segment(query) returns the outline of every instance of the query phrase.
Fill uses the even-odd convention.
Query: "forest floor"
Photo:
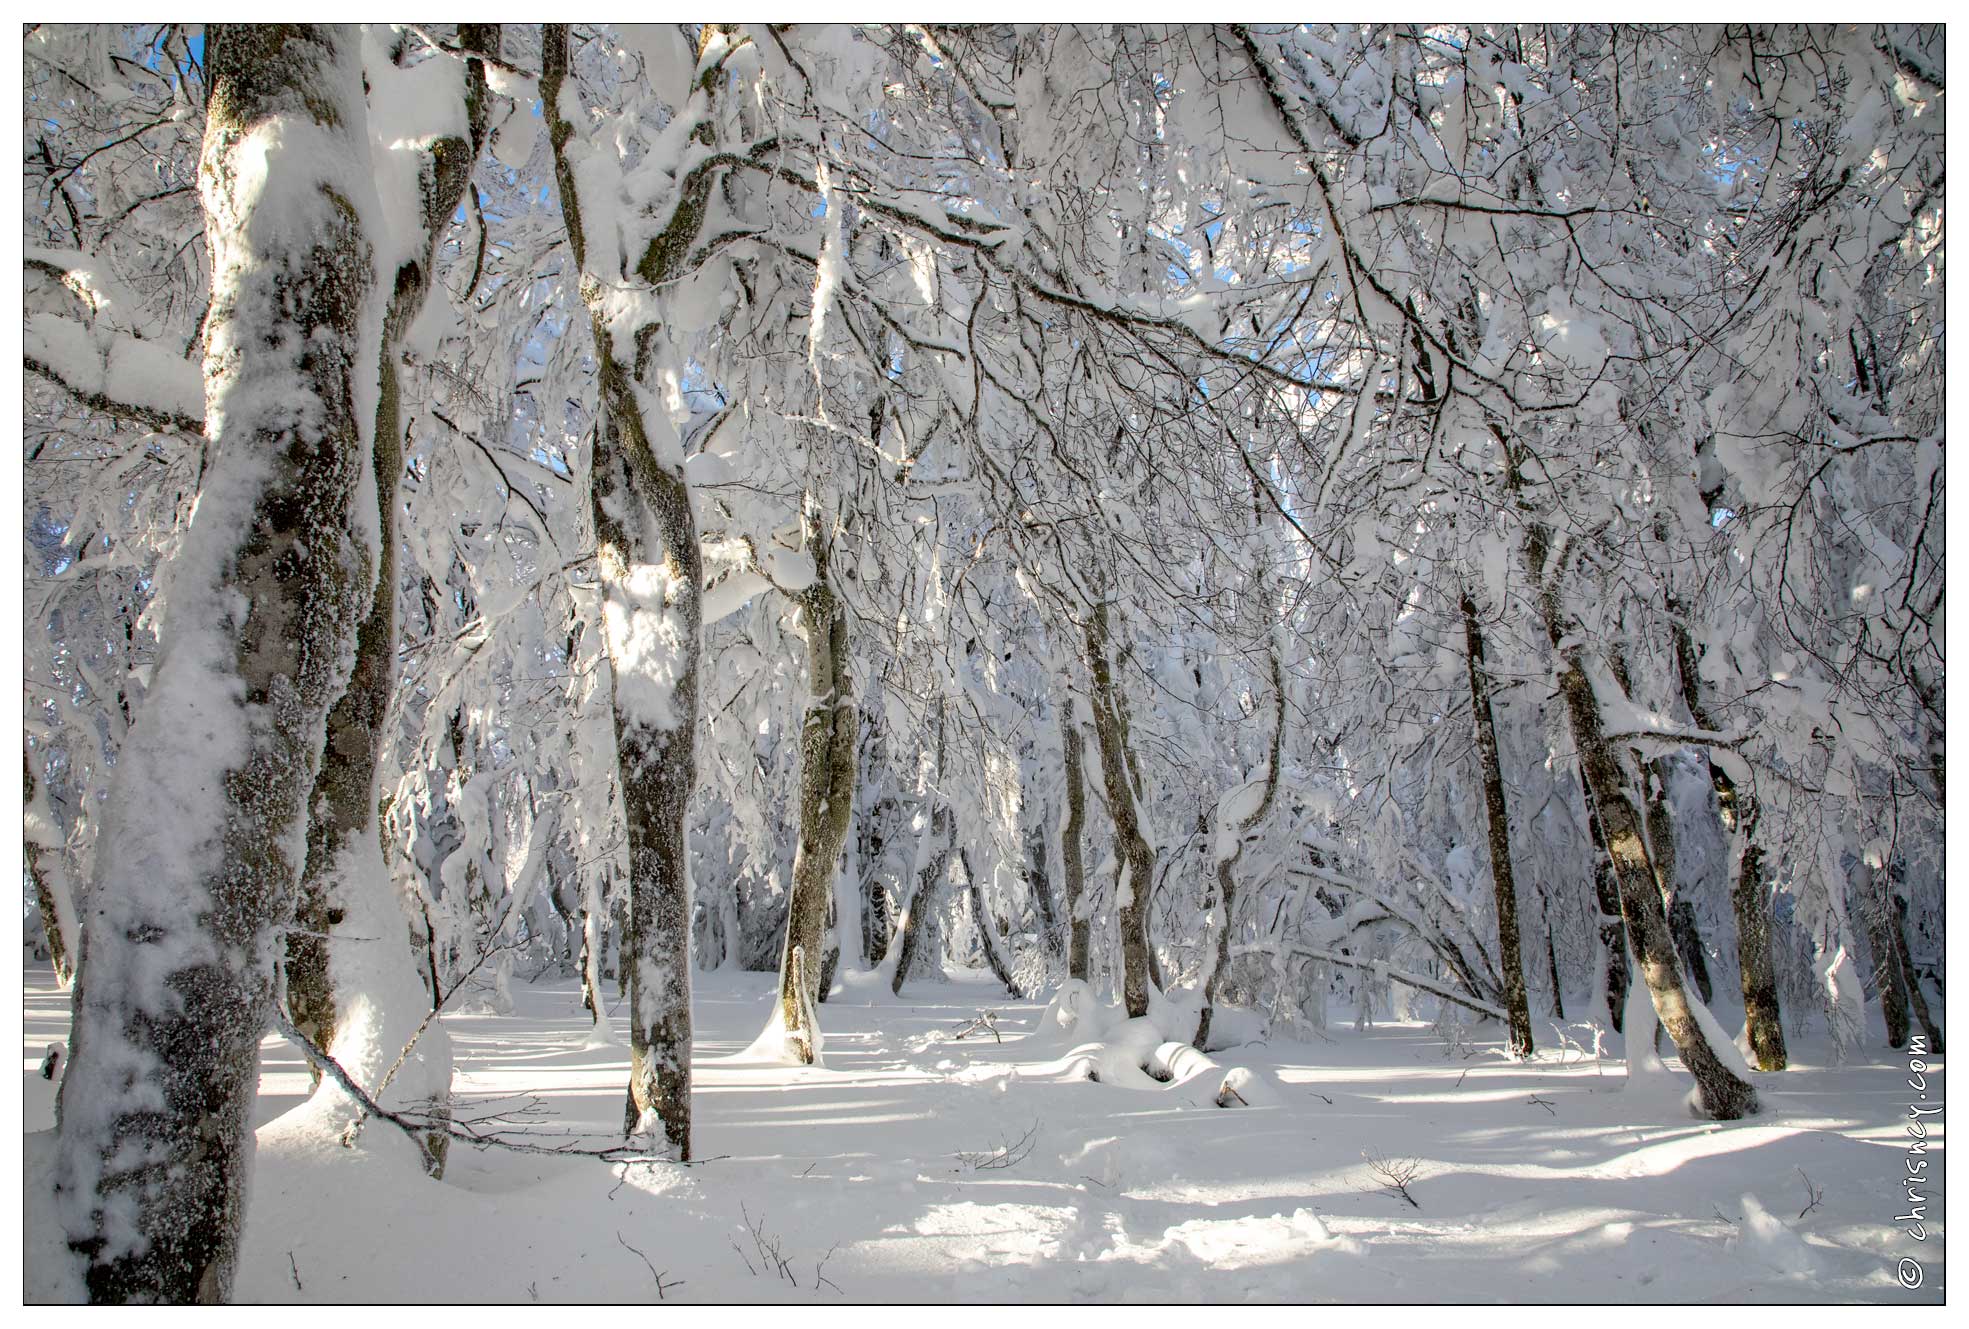
[[[1195,1085],[1145,1091],[1066,1077],[1061,1044],[1027,1040],[1043,1009],[976,978],[916,985],[902,1001],[838,996],[823,1007],[824,1069],[736,1061],[766,1021],[772,976],[718,972],[696,978],[696,1165],[620,1164],[453,1146],[443,1183],[426,1181],[401,1135],[372,1121],[351,1150],[309,1125],[306,1067],[291,1046],[270,1038],[263,1050],[257,1157],[236,1294],[240,1301],[646,1302],[673,1301],[1832,1301],[1937,1302],[1943,1295],[1940,1117],[1931,1117],[1926,1241],[1904,1233],[1908,1058],[1879,1049],[1839,1066],[1807,1042],[1792,1072],[1759,1077],[1764,1113],[1728,1126],[1688,1118],[1672,1092],[1644,1082],[1627,1091],[1624,1064],[1567,1048],[1514,1064],[1494,1040],[1454,1044],[1418,1023],[1334,1029],[1325,1041],[1255,1044],[1214,1055],[1268,1075],[1271,1103],[1220,1110]],[[600,1147],[621,1121],[627,1046],[593,1045],[573,983],[515,984],[512,1015],[450,1015],[461,1114],[512,1109],[537,1096],[538,1132],[590,1131]],[[52,1087],[35,1073],[47,1043],[67,1036],[67,1002],[44,965],[25,971],[24,1126],[30,1134],[52,1126]],[[52,1135],[28,1136],[26,1298],[44,1299],[59,1252],[43,1199]],[[1415,1162],[1407,1200],[1386,1191],[1366,1156]],[[998,1032],[954,1036],[984,1010],[996,1012]],[[1918,1292],[1896,1280],[1904,1256],[1923,1266]],[[1941,1076],[1929,1073],[1928,1102],[1942,1103]]]

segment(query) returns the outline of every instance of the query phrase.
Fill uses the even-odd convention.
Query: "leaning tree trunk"
[[[1003,944],[994,919],[988,910],[979,879],[973,868],[966,849],[959,849],[958,856],[960,865],[965,874],[974,919],[988,966],[1010,996],[1016,999],[1025,996],[1013,976],[1011,964],[1003,951]]]
[[[1756,836],[1761,810],[1754,794],[1740,788],[1721,763],[1705,753],[1722,823],[1730,841],[1729,882],[1748,1039],[1755,1065],[1762,1071],[1781,1071],[1788,1065],[1770,942],[1771,913],[1763,878],[1763,849]],[[1678,623],[1674,635],[1678,670],[1684,701],[1694,721],[1701,729],[1715,731],[1715,724],[1703,703],[1697,652],[1687,627]]]
[[[628,914],[622,956],[631,1012],[631,1066],[624,1124],[634,1133],[660,1121],[670,1146],[686,1161],[690,1154],[690,890],[685,821],[695,782],[695,738],[702,625],[702,561],[680,443],[653,384],[669,370],[681,374],[681,329],[663,322],[667,290],[690,274],[687,258],[703,225],[712,176],[708,165],[675,180],[625,171],[602,144],[576,138],[566,115],[569,34],[566,25],[543,25],[541,93],[566,232],[591,318],[601,408],[591,479],[619,769],[630,869]],[[582,209],[592,203],[603,216],[667,214],[669,219],[643,250],[633,274],[590,270]],[[710,72],[688,89],[670,89],[694,104],[678,113],[695,125],[694,142],[708,147],[714,121],[709,104],[722,82]],[[634,314],[621,318],[624,283],[637,300]],[[577,180],[607,197],[583,199]],[[706,24],[699,41],[708,45],[718,27]],[[660,454],[652,440],[656,426],[666,443]]]
[[[1193,1044],[1198,1051],[1207,1051],[1215,1006],[1222,1001],[1230,967],[1236,894],[1235,868],[1242,855],[1246,836],[1267,817],[1276,799],[1282,772],[1283,733],[1286,715],[1286,697],[1282,668],[1276,649],[1268,656],[1275,703],[1275,716],[1264,788],[1258,805],[1230,831],[1231,843],[1227,846],[1221,842],[1227,828],[1219,827],[1213,853],[1218,890],[1215,918],[1209,931],[1215,943],[1206,945],[1209,967],[1204,987],[1204,997]]]
[[[927,834],[931,842],[919,852],[919,862],[927,851],[928,858],[918,875],[917,884],[905,910],[898,936],[893,943],[897,957],[891,979],[891,992],[897,996],[919,961],[925,937],[932,931],[928,923],[939,907],[953,849],[954,816],[949,805],[939,801],[933,812]]]
[[[1093,685],[1092,703],[1105,788],[1114,825],[1121,875],[1117,890],[1117,919],[1122,957],[1124,1006],[1130,1018],[1139,1018],[1149,1012],[1150,980],[1146,918],[1149,893],[1153,880],[1153,853],[1140,829],[1125,728],[1107,654],[1109,631],[1107,607],[1103,604],[1096,607],[1086,628],[1086,643]]]
[[[1627,933],[1661,1025],[1665,1027],[1696,1082],[1703,1111],[1717,1119],[1733,1119],[1758,1111],[1756,1090],[1722,1062],[1701,1029],[1686,994],[1663,898],[1646,844],[1643,816],[1637,796],[1639,780],[1630,760],[1605,735],[1599,703],[1584,666],[1577,636],[1560,617],[1556,588],[1549,583],[1543,595],[1548,632],[1565,665],[1559,679],[1582,772],[1610,854]]]
[[[1467,593],[1460,599],[1465,628],[1467,668],[1482,775],[1498,936],[1498,946],[1504,1004],[1508,1019],[1510,1051],[1519,1058],[1529,1057],[1533,1050],[1528,994],[1523,972],[1517,903],[1504,781],[1492,710],[1488,672],[1484,660],[1484,643],[1474,602]]]
[[[377,774],[393,687],[396,646],[395,514],[403,429],[396,366],[400,344],[430,290],[437,242],[461,200],[486,129],[489,113],[483,60],[466,61],[462,90],[469,136],[440,137],[417,155],[421,231],[397,271],[383,326],[373,456],[379,513],[378,573],[373,605],[358,634],[355,661],[348,688],[329,713],[322,766],[309,802],[307,846],[294,929],[288,934],[285,959],[286,995],[291,1022],[318,1048],[327,1050],[358,1084],[373,1094],[419,1026],[422,993],[399,904],[382,857],[378,811]],[[401,1097],[440,1103],[449,1092],[449,1048],[441,1028],[429,1028],[416,1043],[417,1075],[399,1079]],[[497,56],[500,32],[497,25],[467,25],[460,28],[461,47]],[[340,1028],[338,990],[344,1003],[361,987],[367,1028]],[[427,1165],[433,1176],[441,1174],[448,1134],[435,1130],[423,1140]]]
[[[1611,855],[1608,850],[1591,790],[1586,788],[1582,777],[1582,793],[1586,803],[1589,841],[1594,851],[1593,887],[1601,952],[1600,982],[1608,1012],[1609,1025],[1616,1032],[1623,1032],[1626,999],[1631,980],[1625,924],[1622,914],[1619,889]]]
[[[850,684],[847,615],[828,582],[828,533],[819,532],[811,542],[817,574],[811,586],[796,598],[808,650],[809,703],[803,723],[798,837],[792,870],[793,880],[780,966],[780,1015],[789,1037],[811,1064],[817,1033],[802,1024],[821,996],[823,941],[845,841],[852,820],[856,772],[857,711]],[[803,997],[799,991],[793,960],[796,950],[804,957],[798,973],[808,987]]]
[[[376,366],[372,247],[359,219],[370,151],[358,33],[346,28],[215,25],[207,30],[208,111],[200,174],[213,274],[205,368],[210,461],[186,547],[168,570],[171,614],[146,707],[122,748],[83,934],[70,1069],[62,1085],[57,1183],[61,1220],[92,1301],[223,1301],[231,1292],[249,1171],[248,1125],[257,1085],[259,1041],[274,1011],[274,958],[294,911],[308,798],[320,764],[327,711],[346,686],[358,629],[374,598],[375,551],[365,379]]]
[[[1063,702],[1064,774],[1067,813],[1062,831],[1062,873],[1068,935],[1068,975],[1073,979],[1088,981],[1090,965],[1091,921],[1086,913],[1088,902],[1082,840],[1085,821],[1085,788],[1083,768],[1083,733],[1071,714],[1072,702],[1070,697]]]

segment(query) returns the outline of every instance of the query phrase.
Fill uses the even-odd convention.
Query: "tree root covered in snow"
[[[1195,1024],[1195,1012],[1190,1005],[1164,1000],[1152,1001],[1149,1015],[1128,1020],[1120,1010],[1100,1004],[1084,981],[1071,980],[1063,984],[1043,1015],[1035,1038],[1058,1040],[1071,1045],[1058,1067],[1062,1078],[1090,1080],[1107,1085],[1150,1091],[1207,1089],[1217,1107],[1258,1106],[1276,1101],[1272,1086],[1263,1074],[1243,1067],[1225,1067],[1186,1041]]]

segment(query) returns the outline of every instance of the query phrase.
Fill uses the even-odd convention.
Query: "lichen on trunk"
[[[374,367],[378,347],[361,344],[375,272],[354,197],[369,154],[357,35],[341,28],[214,25],[207,33],[208,111],[200,173],[213,275],[205,371],[211,458],[192,531],[171,570],[171,612],[147,705],[123,748],[83,939],[70,1069],[62,1085],[57,1184],[62,1220],[92,1301],[224,1301],[231,1291],[249,1168],[247,1130],[257,1086],[259,1041],[272,1013],[276,948],[294,913],[307,799],[320,765],[326,714],[347,683],[358,627],[372,605],[374,496],[359,376]]]

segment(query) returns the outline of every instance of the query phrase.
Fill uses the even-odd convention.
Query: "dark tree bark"
[[[1522,965],[1516,890],[1512,864],[1506,796],[1491,706],[1489,679],[1484,662],[1484,643],[1474,602],[1466,592],[1460,603],[1465,627],[1467,669],[1483,784],[1498,936],[1500,973],[1512,1055],[1527,1058],[1533,1049],[1528,996]]]
[[[1218,894],[1217,909],[1221,914],[1212,928],[1214,942],[1209,959],[1202,1006],[1193,1045],[1200,1051],[1206,1051],[1216,1005],[1223,1001],[1230,968],[1236,894],[1235,867],[1242,856],[1245,838],[1269,813],[1275,801],[1282,773],[1283,734],[1286,714],[1286,698],[1282,667],[1276,651],[1269,658],[1275,713],[1265,784],[1259,803],[1238,825],[1229,855],[1222,854],[1220,847],[1213,847]]]
[[[1764,851],[1756,835],[1762,811],[1753,792],[1741,789],[1721,764],[1705,753],[1723,827],[1730,838],[1731,860],[1729,867],[1731,907],[1736,929],[1740,980],[1749,1042],[1755,1065],[1762,1071],[1781,1071],[1788,1063],[1770,944],[1770,909],[1763,878]],[[1716,726],[1703,700],[1697,651],[1687,627],[1678,623],[1675,629],[1677,668],[1685,704],[1697,726],[1712,731]]]
[[[829,535],[823,532],[809,542],[817,573],[812,586],[795,597],[807,642],[809,702],[802,728],[799,823],[786,930],[780,965],[780,1002],[786,1029],[806,1049],[805,1058],[811,1063],[814,1031],[803,1028],[804,1015],[821,999],[833,965],[820,963],[839,862],[853,814],[857,756],[856,709],[850,676],[846,612],[829,584]],[[796,989],[792,957],[797,947],[807,961],[800,969],[809,988],[803,1001]]]
[[[1706,953],[1692,903],[1685,899],[1677,898],[1670,910],[1670,922],[1678,952],[1686,972],[1694,983],[1701,999],[1707,1006],[1713,998],[1713,985],[1707,968]]]
[[[1104,603],[1095,608],[1086,627],[1086,646],[1090,667],[1095,728],[1109,809],[1114,825],[1121,874],[1117,887],[1117,920],[1122,958],[1124,1007],[1132,1019],[1147,1015],[1151,982],[1146,925],[1148,896],[1153,880],[1153,853],[1141,831],[1136,806],[1136,780],[1127,746],[1126,725],[1108,657],[1109,628],[1107,608]]]
[[[1612,858],[1607,849],[1598,814],[1594,811],[1591,791],[1583,788],[1588,808],[1589,839],[1595,851],[1593,887],[1599,922],[1598,935],[1601,946],[1603,983],[1611,1028],[1616,1032],[1623,1031],[1626,998],[1631,979],[1626,931]]]
[[[1891,939],[1917,1017],[1924,1030],[1930,1053],[1941,1055],[1945,1050],[1943,1031],[1935,1022],[1921,985],[1920,976],[1913,963],[1906,938],[1907,901],[1896,890],[1892,902],[1894,916],[1891,931]]]
[[[986,905],[979,879],[972,866],[966,849],[959,848],[958,857],[965,876],[974,919],[988,965],[994,975],[1005,987],[1009,996],[1019,999],[1025,995],[1015,980],[1009,960],[1003,953],[1003,943],[994,920]]]
[[[1071,705],[1070,701],[1063,704],[1063,721],[1065,792],[1067,813],[1062,830],[1062,857],[1065,901],[1068,923],[1068,972],[1071,979],[1089,980],[1091,923],[1086,914],[1086,880],[1082,843],[1085,819],[1085,790],[1083,766],[1083,734],[1071,715]]]
[[[1911,1030],[1910,1000],[1897,937],[1898,921],[1889,898],[1886,869],[1862,865],[1869,878],[1862,905],[1877,991],[1886,1027],[1889,1047],[1898,1049],[1906,1047]]]
[[[1048,953],[1063,961],[1067,956],[1067,940],[1065,931],[1061,926],[1054,897],[1050,871],[1047,826],[1051,811],[1045,819],[1035,818],[1025,828],[1023,875],[1031,901],[1041,942]]]
[[[919,962],[924,938],[928,933],[927,921],[938,908],[952,853],[953,817],[949,806],[939,803],[933,812],[927,834],[932,840],[929,860],[925,863],[904,914],[899,934],[892,944],[898,948],[898,959],[891,978],[891,992],[899,996],[903,986]]]

